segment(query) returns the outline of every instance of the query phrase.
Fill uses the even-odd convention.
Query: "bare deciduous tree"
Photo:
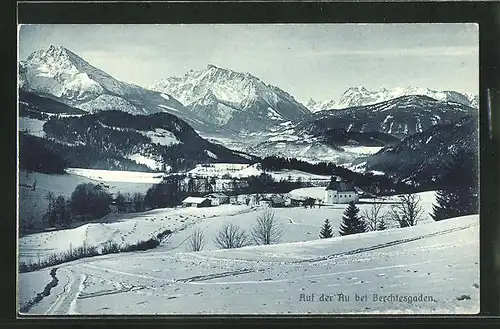
[[[277,219],[273,210],[267,207],[257,219],[257,224],[253,227],[251,235],[253,239],[256,244],[267,245],[280,242],[283,235],[283,227],[277,221]]]
[[[420,196],[413,194],[407,194],[399,196],[400,200],[398,204],[392,206],[390,213],[391,219],[397,221],[402,228],[404,227],[415,226],[420,219],[422,219],[423,209],[420,203]]]
[[[191,251],[200,251],[203,249],[204,245],[204,236],[201,230],[198,227],[191,235],[189,239],[189,247]]]
[[[214,244],[219,247],[224,249],[239,248],[248,245],[248,238],[246,233],[237,226],[231,223],[229,224],[225,224],[218,232],[214,239]]]
[[[382,221],[383,217],[381,211],[383,208],[383,204],[379,203],[373,203],[369,208],[364,210],[362,214],[367,226],[370,231],[376,231],[378,228],[380,222]]]

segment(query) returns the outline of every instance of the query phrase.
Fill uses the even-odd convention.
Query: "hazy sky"
[[[479,78],[478,52],[479,46],[478,26],[474,24],[262,24],[251,25],[219,24],[215,25],[25,25],[20,28],[19,41],[19,58],[24,59],[33,51],[53,45],[62,45],[117,79],[147,87],[160,78],[183,75],[187,70],[203,68],[209,63],[222,67],[253,74],[267,83],[278,86],[291,94],[304,103],[311,97],[318,100],[339,98],[349,86],[363,86],[369,89],[415,86],[441,90],[454,90],[464,92],[478,92]]]

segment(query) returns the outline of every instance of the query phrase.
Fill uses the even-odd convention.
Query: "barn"
[[[188,197],[182,201],[182,205],[185,207],[199,207],[197,208],[205,207],[209,207],[212,205],[211,200],[207,198],[197,197],[190,197],[192,196]]]
[[[206,195],[203,197],[211,200],[211,205],[216,205],[225,204],[229,203],[229,196],[226,195],[222,193],[211,193]]]
[[[258,201],[259,206],[264,207],[272,207],[272,200],[269,198],[263,198]]]

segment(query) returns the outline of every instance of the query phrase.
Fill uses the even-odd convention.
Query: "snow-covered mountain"
[[[133,114],[147,115],[159,112],[166,112],[177,116],[183,119],[193,126],[199,129],[207,129],[206,123],[194,114],[186,110],[182,104],[173,97],[167,94],[149,90],[132,84],[120,81],[103,71],[93,66],[77,55],[64,47],[51,45],[47,48],[36,51],[19,63],[19,87],[25,90],[33,92],[43,96],[48,96],[68,105],[93,113],[105,110],[118,110]]]
[[[190,111],[221,127],[225,127],[238,131],[244,130],[251,131],[258,131],[289,120],[294,120],[304,115],[310,114],[307,108],[294,99],[294,97],[277,87],[265,83],[258,78],[250,74],[237,72],[212,65],[208,65],[205,69],[191,70],[181,77],[171,77],[154,82],[150,89],[160,92],[171,94],[187,107]]]
[[[342,95],[338,101],[333,100],[319,101],[311,99],[307,105],[308,109],[315,112],[332,109],[340,109],[358,106],[370,105],[386,101],[403,96],[418,95],[427,96],[440,101],[453,102],[458,103],[475,108],[479,108],[479,95],[471,93],[461,93],[454,91],[439,91],[426,88],[417,87],[393,88],[392,89],[382,88],[378,90],[369,90],[361,86],[348,88]]]
[[[314,113],[317,112],[336,108],[336,101],[332,100],[329,100],[317,101],[312,98],[310,98],[306,105],[306,106],[310,111]]]

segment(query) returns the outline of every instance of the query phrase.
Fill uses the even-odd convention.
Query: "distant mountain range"
[[[316,112],[333,109],[341,109],[375,104],[404,96],[409,96],[416,95],[427,96],[440,101],[459,103],[470,107],[479,108],[479,95],[471,93],[461,93],[454,91],[440,91],[417,87],[394,88],[390,89],[382,88],[378,90],[369,90],[363,87],[351,87],[346,90],[338,101],[334,100],[330,100],[318,101],[311,98],[306,105],[311,112]]]
[[[320,111],[298,123],[294,129],[296,134],[307,133],[315,135],[330,129],[343,129],[347,131],[372,132],[376,131],[392,135],[396,137],[403,138],[409,135],[421,132],[437,124],[444,124],[456,121],[465,116],[478,112],[477,109],[459,103],[447,101],[439,101],[427,96],[404,96],[371,105],[360,106],[337,110]]]
[[[51,46],[34,52],[19,64],[19,120],[22,133],[22,157],[38,170],[41,158],[49,168],[52,156],[55,163],[99,169],[150,170],[168,166],[180,171],[204,162],[252,162],[263,156],[277,155],[311,161],[329,161],[339,164],[356,164],[358,168],[385,172],[390,176],[410,183],[431,182],[440,175],[450,153],[459,147],[477,151],[478,96],[450,91],[438,91],[425,88],[399,88],[370,91],[362,87],[349,88],[338,101],[310,101],[306,107],[280,88],[267,84],[249,73],[241,73],[211,65],[199,70],[191,70],[181,77],[170,77],[157,81],[148,89],[117,80],[64,47]]]

